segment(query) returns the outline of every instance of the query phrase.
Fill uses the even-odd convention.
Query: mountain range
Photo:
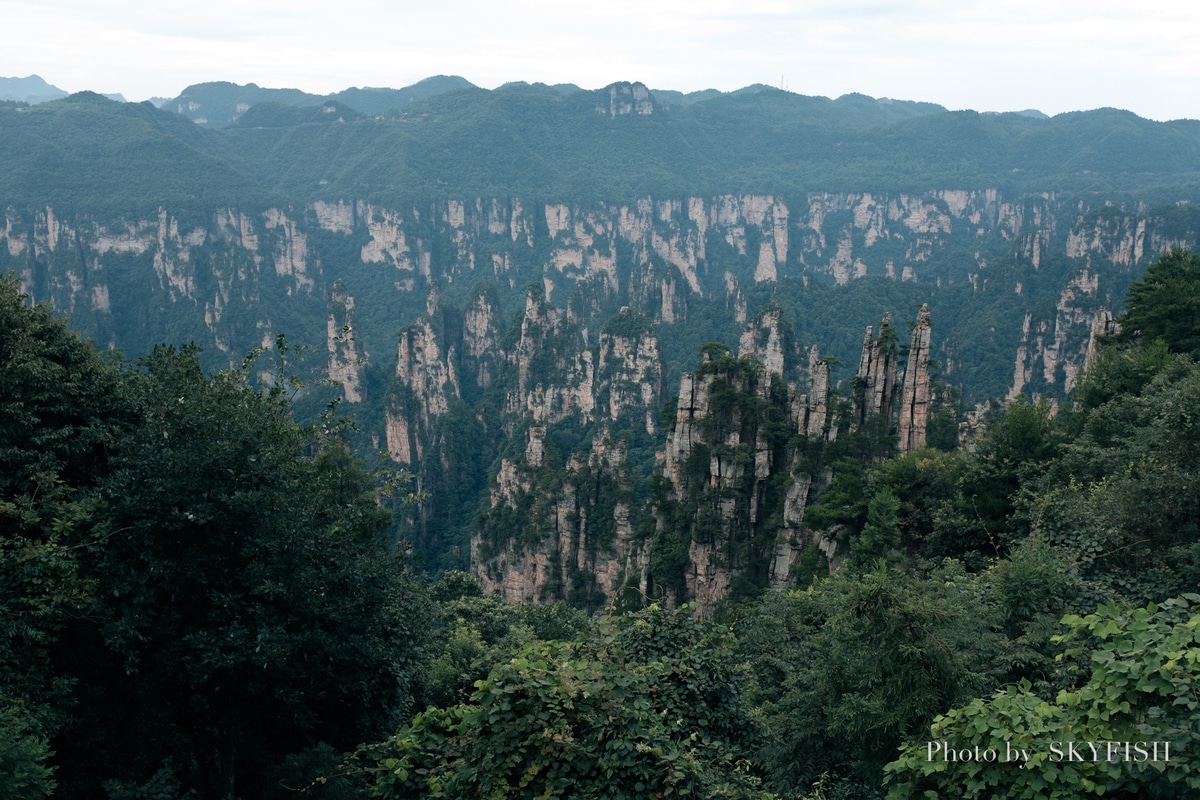
[[[430,498],[405,531],[431,566],[470,566],[512,598],[605,597],[651,580],[655,530],[637,530],[638,508],[694,507],[700,485],[751,493],[727,507],[709,540],[738,547],[684,547],[676,595],[721,594],[743,573],[760,583],[782,580],[801,552],[804,499],[765,488],[819,455],[775,440],[760,466],[752,455],[770,420],[808,430],[819,376],[828,373],[829,414],[815,440],[828,443],[866,423],[863,366],[882,332],[906,343],[928,305],[930,378],[943,406],[960,397],[965,408],[1026,393],[1064,401],[1086,358],[1096,313],[1115,310],[1126,288],[1159,254],[1200,240],[1200,121],[1151,122],[1116,108],[1066,114],[985,114],[859,95],[808,97],[764,86],[685,94],[622,82],[597,90],[519,83],[485,91],[460,78],[438,76],[402,89],[349,89],[330,96],[221,83],[198,84],[158,107],[83,93],[48,100],[43,86],[4,84],[0,118],[0,271],[13,270],[34,299],[50,301],[98,344],[139,356],[160,341],[201,343],[212,367],[232,363],[283,334],[317,353],[315,369],[339,388],[315,385],[297,401],[316,410],[335,393],[358,421],[362,448],[382,450],[417,473]],[[762,418],[744,416],[717,441],[701,421],[725,385],[729,397],[761,397]],[[719,459],[685,468],[688,454],[719,445],[752,454],[748,467]],[[895,429],[901,394],[881,384],[875,411]],[[651,476],[667,476],[671,490],[652,500]],[[826,479],[811,464],[804,469],[816,497]],[[558,484],[537,501],[539,481],[554,473]],[[888,364],[902,381],[906,347]]]

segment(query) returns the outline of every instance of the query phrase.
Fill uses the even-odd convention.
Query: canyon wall
[[[667,325],[686,323],[691,305],[722,298],[739,324],[748,318],[745,287],[821,279],[843,287],[869,276],[930,286],[933,294],[959,285],[975,295],[1015,294],[1014,313],[1002,333],[1010,344],[1008,394],[1069,390],[1086,353],[1090,322],[1096,310],[1117,304],[1126,284],[1168,247],[1196,245],[1196,225],[1176,213],[1120,209],[1042,194],[1011,199],[994,190],[938,190],[923,194],[815,193],[797,199],[760,195],[728,195],[585,205],[496,198],[445,201],[424,207],[388,208],[357,200],[320,201],[306,208],[214,209],[200,217],[164,209],[149,219],[63,217],[54,209],[5,209],[0,235],[0,268],[17,272],[24,289],[71,315],[84,331],[106,345],[137,351],[176,332],[234,360],[285,327],[290,337],[327,343],[324,309],[331,296],[356,307],[361,348],[389,364],[398,328],[414,321],[433,282],[458,307],[481,280],[495,284],[506,315],[531,281],[541,283],[548,306],[561,310],[592,345],[599,328],[619,306],[630,306]],[[345,354],[331,351],[331,374],[347,375]],[[962,359],[943,351],[943,373],[950,378]],[[538,400],[546,406],[581,402],[579,397]],[[967,396],[978,395],[970,375],[962,377]],[[953,332],[949,329],[930,343],[936,352]],[[346,400],[363,399],[358,388],[347,392]],[[991,383],[978,391],[999,394]]]
[[[1128,282],[1165,248],[1197,243],[1195,214],[1095,205],[1047,194],[1008,199],[995,190],[943,190],[921,194],[815,193],[802,197],[727,195],[584,204],[480,197],[397,209],[346,198],[300,208],[219,208],[197,215],[164,210],[146,219],[63,217],[54,208],[6,209],[0,233],[0,270],[11,270],[34,299],[50,301],[96,342],[139,355],[160,340],[199,342],[215,363],[232,363],[283,334],[320,352],[319,376],[334,380],[367,436],[430,488],[471,472],[484,497],[481,522],[471,524],[475,495],[433,500],[418,513],[417,553],[435,546],[419,532],[455,510],[471,533],[460,549],[486,585],[512,599],[569,598],[592,608],[627,595],[713,600],[752,586],[787,586],[805,553],[837,558],[832,544],[803,526],[805,504],[829,477],[818,456],[824,445],[879,414],[895,430],[903,453],[923,446],[931,408],[930,362],[967,396],[1065,393],[1086,361],[1094,320],[1109,319]],[[890,316],[867,330],[849,391],[854,401],[839,420],[825,330],[861,330],[892,291],[925,303],[912,323],[906,366]],[[668,360],[676,342],[722,337],[737,350],[707,349],[700,369]],[[613,97],[604,112],[640,114],[637,97]],[[472,435],[496,460],[470,466]],[[640,472],[651,475],[646,498],[636,496]],[[554,439],[572,448],[555,455]],[[859,305],[830,309],[841,298]]]

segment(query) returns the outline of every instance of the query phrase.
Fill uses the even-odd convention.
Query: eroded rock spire
[[[931,332],[931,322],[928,304],[924,304],[919,313],[912,333],[908,361],[904,377],[898,423],[899,448],[901,455],[925,446],[930,396],[930,383],[928,367]]]

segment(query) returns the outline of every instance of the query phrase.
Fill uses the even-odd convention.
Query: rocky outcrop
[[[889,419],[892,415],[899,357],[896,332],[891,323],[891,313],[885,313],[881,321],[879,335],[873,336],[873,326],[867,326],[854,385],[856,426],[864,424],[871,415],[879,415]]]
[[[785,378],[792,377],[791,373],[795,370],[797,349],[790,325],[784,324],[782,311],[777,305],[769,305],[762,310],[744,328],[739,341],[738,354],[739,358],[750,356],[758,359],[769,374],[777,374]]]
[[[481,288],[469,298],[463,317],[461,362],[463,371],[462,380],[471,382],[478,390],[488,387],[495,376],[501,358],[497,346],[500,334],[499,323],[499,303],[494,290]]]
[[[1084,259],[1090,266],[1092,261],[1110,264],[1127,269],[1142,266],[1160,254],[1176,248],[1195,247],[1194,230],[1180,230],[1157,215],[1149,215],[1140,210],[1136,212],[1105,206],[1096,210],[1077,215],[1072,221],[1065,245],[1065,255],[1071,258]]]
[[[864,426],[873,415],[882,418],[887,429],[897,433],[899,452],[906,453],[924,446],[931,399],[929,368],[931,333],[931,318],[929,308],[927,303],[921,309],[914,324],[898,398],[896,393],[898,372],[901,358],[890,312],[883,315],[878,336],[873,335],[873,328],[868,325],[864,338],[858,367],[852,388],[854,403],[854,427]]]
[[[795,584],[797,571],[838,562],[834,541],[805,527],[805,509],[813,493],[828,485],[830,474],[824,453],[838,430],[829,405],[829,365],[814,346],[808,352],[808,370],[798,371],[805,383],[784,383],[791,337],[777,309],[769,308],[746,325],[738,358],[721,345],[707,346],[699,369],[682,375],[674,419],[659,461],[661,480],[642,509],[620,492],[624,445],[599,436],[589,454],[572,456],[564,469],[557,467],[542,426],[530,427],[523,458],[503,460],[490,492],[490,510],[472,537],[474,567],[489,588],[511,599],[589,598],[590,606],[612,602],[625,590],[637,597],[712,604],[730,595],[737,585],[782,588]],[[928,363],[930,318],[927,306],[918,315],[901,403],[901,426],[911,449],[922,444],[929,399]],[[601,359],[607,370],[618,352],[625,372],[636,372],[636,349],[623,342],[640,341],[650,322],[626,308],[602,336]],[[871,336],[864,361],[866,378],[886,381],[896,348]],[[581,547],[594,539],[597,521],[602,521],[614,546],[581,555]],[[638,518],[655,523],[652,535],[628,521]]]
[[[931,322],[928,304],[924,304],[919,312],[912,332],[907,364],[905,368],[897,426],[898,431],[899,453],[904,454],[923,447],[926,441],[926,432],[930,403],[929,355],[931,332]]]
[[[399,340],[393,393],[389,399],[386,415],[386,434],[388,450],[393,460],[410,465],[420,459],[433,427],[434,420],[448,410],[450,401],[461,396],[453,348],[445,342],[440,296],[436,287],[429,293],[427,314],[401,332]]]
[[[664,474],[670,479],[671,485],[677,487],[682,485],[682,465],[691,453],[693,446],[703,439],[699,426],[708,416],[712,375],[704,374],[684,373],[681,378],[673,428],[668,435],[664,461]]]
[[[588,348],[582,347],[579,333],[560,310],[549,304],[540,286],[534,284],[528,292],[518,338],[514,347],[505,353],[506,359],[515,367],[516,381],[508,390],[505,411],[512,414],[527,413],[539,424],[554,424],[576,414],[589,423],[593,419],[596,402],[594,389],[595,371],[595,354]]]
[[[660,561],[659,551],[651,551],[652,570],[660,582],[651,588],[680,602],[684,598],[707,604],[725,598],[738,579],[780,589],[795,583],[794,571],[806,550],[821,538],[803,526],[804,511],[815,483],[829,480],[820,455],[837,434],[829,407],[829,365],[815,348],[810,349],[806,391],[780,381],[788,361],[774,356],[781,351],[770,343],[788,340],[773,309],[747,324],[743,353],[736,359],[717,348],[709,348],[699,371],[683,374],[675,417],[664,453],[662,474],[671,490],[657,498],[654,514],[661,537],[683,537],[676,544],[658,543],[671,552],[686,552],[686,558],[668,570]]]
[[[1102,294],[1099,277],[1093,269],[1085,268],[1071,275],[1054,303],[1054,316],[1036,319],[1030,314],[1026,315],[1014,364],[1014,378],[1006,397],[1011,400],[1023,392],[1036,396],[1068,392],[1074,387],[1079,371],[1085,364],[1092,340],[1092,331],[1099,305],[1111,299]]]
[[[565,598],[579,607],[596,608],[606,605],[625,590],[636,598],[645,597],[648,590],[649,541],[636,537],[632,524],[634,496],[626,462],[626,444],[600,433],[593,442],[588,456],[568,462],[554,491],[546,492],[540,480],[554,465],[547,464],[544,428],[529,427],[523,459],[502,461],[490,493],[489,509],[471,538],[472,572],[478,576],[487,592],[495,592],[509,602],[546,602]]]
[[[364,398],[365,386],[363,368],[369,355],[356,340],[354,333],[357,324],[354,299],[340,282],[335,282],[330,292],[326,342],[328,355],[328,379],[340,386],[343,399],[349,403],[360,403]]]
[[[588,346],[584,333],[560,310],[548,303],[539,285],[529,288],[523,313],[507,334],[500,331],[494,290],[474,291],[462,313],[442,308],[439,289],[431,290],[426,314],[401,332],[393,387],[388,398],[386,430],[389,451],[395,460],[411,464],[419,460],[427,447],[436,419],[447,412],[452,401],[491,390],[501,393],[509,430],[526,417],[542,427],[572,420],[585,426],[599,420],[637,420],[647,433],[655,433],[661,392],[662,366],[654,323],[642,313],[625,308],[610,320],[594,345]]]
[[[839,430],[829,404],[829,366],[815,346],[810,349],[803,384],[788,383],[782,395],[777,377],[790,369],[778,343],[786,340],[777,311],[769,309],[746,326],[737,359],[715,347],[707,349],[701,369],[682,375],[674,421],[662,458],[662,475],[670,492],[658,497],[653,508],[659,536],[683,538],[677,544],[655,543],[686,556],[674,566],[677,577],[673,584],[657,550],[651,550],[651,592],[708,604],[724,598],[740,580],[778,589],[795,584],[797,571],[840,561],[834,541],[804,526],[805,509],[813,493],[828,485],[831,475],[823,453]],[[860,365],[862,394],[870,414],[881,414],[890,427],[899,428],[905,452],[923,446],[931,396],[929,383],[930,313],[926,305],[916,319],[903,387],[895,385],[899,356],[892,337],[868,335]],[[889,410],[889,396],[900,393],[898,417]],[[774,425],[773,421],[787,420],[785,428]],[[882,329],[890,329],[890,319],[884,318]]]
[[[683,375],[674,428],[669,440],[662,474],[670,481],[671,493],[658,498],[655,514],[662,537],[676,542],[663,548],[686,553],[686,558],[656,570],[660,583],[652,589],[678,602],[690,599],[707,604],[727,596],[732,580],[753,563],[761,565],[772,543],[765,534],[763,499],[775,465],[777,444],[769,440],[764,412],[769,405],[770,376],[756,358],[734,358],[727,353],[710,351],[697,373]],[[666,557],[655,551],[651,559]]]
[[[1098,357],[1103,337],[1114,336],[1121,332],[1121,324],[1115,319],[1110,310],[1101,308],[1097,310],[1093,319],[1091,331],[1088,341],[1088,345],[1083,367],[1084,371],[1093,364]]]
[[[646,433],[655,434],[657,427],[657,411],[662,389],[663,369],[656,329],[650,319],[643,314],[625,307],[606,325],[600,336],[596,386],[600,413],[607,412],[607,418],[611,423],[634,414],[641,422]]]
[[[836,426],[833,421],[829,406],[830,378],[829,363],[821,359],[818,348],[815,344],[809,351],[809,382],[808,393],[800,398],[798,406],[804,417],[797,417],[801,420],[800,431],[808,437],[835,439],[836,435]]]
[[[644,197],[616,203],[525,202],[519,198],[450,198],[422,205],[388,207],[353,198],[319,200],[306,209],[222,207],[185,215],[167,207],[142,219],[66,217],[53,208],[5,210],[0,229],[0,268],[17,271],[25,288],[69,314],[86,335],[138,352],[146,347],[141,330],[176,330],[233,360],[282,330],[296,341],[325,341],[324,302],[334,281],[342,279],[358,305],[358,342],[376,357],[393,351],[396,328],[415,317],[429,281],[440,281],[462,308],[465,286],[491,280],[504,298],[536,279],[549,302],[590,337],[623,304],[642,311],[657,322],[673,326],[689,320],[689,304],[723,297],[732,319],[746,320],[748,287],[798,278],[846,283],[868,276],[945,286],[969,283],[982,293],[1002,282],[988,264],[1009,257],[1043,275],[1036,281],[1018,279],[1013,290],[1029,302],[1031,338],[1017,342],[1001,331],[1013,368],[1012,392],[1064,392],[1084,359],[1091,317],[1098,306],[1113,307],[1129,277],[1169,247],[1197,245],[1195,217],[1186,206],[1149,211],[1042,195],[1011,198],[996,190],[944,189],[922,193],[822,192],[787,198],[751,193],[671,198]],[[608,87],[600,101],[604,114],[639,113],[642,87],[630,84]],[[1073,276],[1048,277],[1067,261],[1089,284],[1068,286]],[[471,386],[491,382],[494,364],[470,379]],[[1047,285],[1062,295],[1051,313],[1045,295]],[[153,317],[135,326],[123,323],[134,312]],[[575,402],[556,397],[541,403],[549,407]]]
[[[617,82],[597,92],[598,98],[595,108],[596,112],[611,118],[628,114],[649,115],[655,111],[653,98],[645,85],[639,82]]]

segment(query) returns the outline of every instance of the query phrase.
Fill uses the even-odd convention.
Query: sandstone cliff
[[[635,535],[633,527],[634,497],[623,443],[600,433],[592,443],[587,458],[574,457],[564,466],[547,462],[558,455],[547,453],[544,429],[537,425],[527,428],[527,445],[521,458],[503,460],[490,490],[489,506],[471,539],[471,562],[486,591],[495,592],[510,602],[546,602],[564,598],[578,607],[597,609],[616,599],[622,591],[630,592],[634,606],[647,594],[648,541]]]
[[[145,220],[65,217],[52,208],[6,209],[0,231],[0,268],[16,270],[25,289],[72,314],[85,334],[137,353],[171,330],[234,358],[283,330],[295,341],[326,341],[322,304],[336,280],[355,299],[360,347],[389,363],[397,329],[419,315],[431,281],[461,310],[480,281],[493,283],[498,292],[490,317],[515,310],[516,296],[533,280],[542,284],[547,302],[592,336],[621,305],[641,311],[665,326],[683,324],[696,304],[723,297],[733,320],[748,320],[747,287],[789,281],[829,280],[848,287],[866,276],[929,287],[929,295],[969,286],[970,302],[1005,306],[1004,292],[1017,295],[1015,319],[1030,315],[1027,335],[1019,324],[996,331],[1010,379],[975,369],[961,374],[968,397],[1017,391],[1062,392],[1069,388],[1085,354],[1091,318],[1097,307],[1113,307],[1136,272],[1168,247],[1196,245],[1196,228],[1180,210],[1131,210],[1047,194],[1013,199],[998,191],[945,189],[921,194],[819,193],[789,198],[749,194],[584,204],[492,198],[450,199],[421,206],[391,208],[351,198],[315,201],[309,208],[219,209],[183,214],[168,208]],[[628,86],[628,100],[605,106],[637,113],[637,85]],[[935,350],[970,321],[949,319]],[[939,357],[950,380],[963,361],[944,352]]]
[[[901,397],[898,421],[899,452],[904,454],[925,446],[930,404],[929,352],[931,332],[931,319],[928,303],[921,308],[912,332]]]
[[[488,509],[471,533],[472,569],[489,588],[513,599],[549,600],[563,598],[593,607],[616,601],[635,604],[654,598],[712,603],[734,593],[794,585],[794,568],[808,548],[831,547],[802,525],[811,488],[828,480],[821,453],[837,432],[829,411],[829,366],[813,349],[806,371],[777,355],[796,352],[793,338],[778,309],[770,307],[745,326],[746,352],[736,359],[720,345],[708,348],[698,371],[683,374],[673,420],[646,500],[635,499],[627,446],[601,426],[587,450],[563,460],[540,422],[528,427],[523,452],[503,459],[489,490]],[[647,322],[626,318],[605,333],[618,343],[615,327],[631,332]],[[794,369],[800,383],[785,383],[782,370]]]
[[[778,589],[795,584],[794,570],[807,550],[823,550],[821,560],[834,555],[832,545],[802,525],[811,489],[829,480],[822,458],[828,443],[836,439],[837,427],[829,406],[829,366],[812,347],[807,370],[800,372],[791,362],[792,340],[777,308],[768,308],[747,325],[742,337],[742,353],[737,359],[718,349],[709,349],[698,372],[683,374],[673,427],[664,452],[662,474],[666,482],[651,503],[656,524],[655,545],[651,552],[651,590],[679,601],[689,599],[710,604],[731,594],[768,586]],[[795,369],[800,383],[783,380]]]
[[[362,407],[357,421],[398,460],[415,468],[431,498],[415,521],[418,552],[450,515],[464,531],[510,434],[521,435],[532,423],[563,444],[566,462],[591,469],[591,448],[604,429],[625,448],[629,470],[662,478],[657,504],[645,507],[655,525],[633,533],[622,559],[647,558],[630,587],[710,599],[743,586],[782,585],[814,536],[803,528],[804,506],[829,478],[815,451],[878,412],[908,450],[921,446],[933,398],[927,368],[934,358],[966,394],[1062,393],[1071,387],[1088,354],[1096,310],[1114,307],[1126,283],[1165,247],[1197,244],[1188,210],[1130,210],[1048,195],[1013,198],[994,190],[942,190],[916,194],[816,193],[798,197],[734,194],[583,203],[507,198],[448,199],[394,209],[354,198],[326,199],[305,208],[220,208],[183,213],[166,208],[146,219],[67,217],[52,208],[6,209],[0,229],[0,269],[12,269],[35,299],[51,301],[97,341],[138,354],[164,337],[207,344],[212,364],[230,363],[282,332],[329,354],[323,373],[341,382],[344,400]],[[940,317],[936,337],[924,311],[918,317],[903,378],[894,335],[867,335],[856,372],[859,403],[839,420],[829,359],[802,347],[780,309],[787,307],[799,330],[819,315],[822,327],[803,332],[825,352],[850,358],[862,330],[864,299],[881,284],[910,301],[931,297]],[[736,345],[738,357],[713,352],[708,366],[678,379],[697,354],[678,345],[697,333]],[[608,98],[602,113],[641,114],[635,85]],[[667,383],[680,389],[672,423],[664,427],[659,413]],[[586,564],[602,573],[614,551],[596,551]],[[980,364],[999,363],[997,379]]]
[[[434,420],[447,411],[452,400],[464,397],[463,385],[469,385],[474,394],[490,389],[503,396],[503,413],[514,418],[526,417],[544,427],[572,419],[587,425],[601,418],[614,422],[632,415],[646,432],[654,434],[662,381],[662,368],[655,325],[641,313],[624,308],[603,330],[594,344],[588,345],[584,333],[561,312],[547,302],[540,286],[530,286],[524,308],[518,322],[504,335],[499,332],[494,304],[484,292],[475,295],[464,312],[443,310],[439,291],[430,292],[427,313],[401,332],[393,386],[388,399],[387,432],[389,451],[397,461],[410,464],[418,461],[431,434]],[[462,323],[447,325],[447,312]],[[446,332],[453,327],[459,332],[454,336]]]
[[[892,413],[899,357],[896,332],[891,323],[891,313],[885,313],[881,322],[879,334],[874,337],[872,325],[866,328],[854,386],[855,402],[855,423],[862,426],[871,415],[880,415],[890,419]]]

